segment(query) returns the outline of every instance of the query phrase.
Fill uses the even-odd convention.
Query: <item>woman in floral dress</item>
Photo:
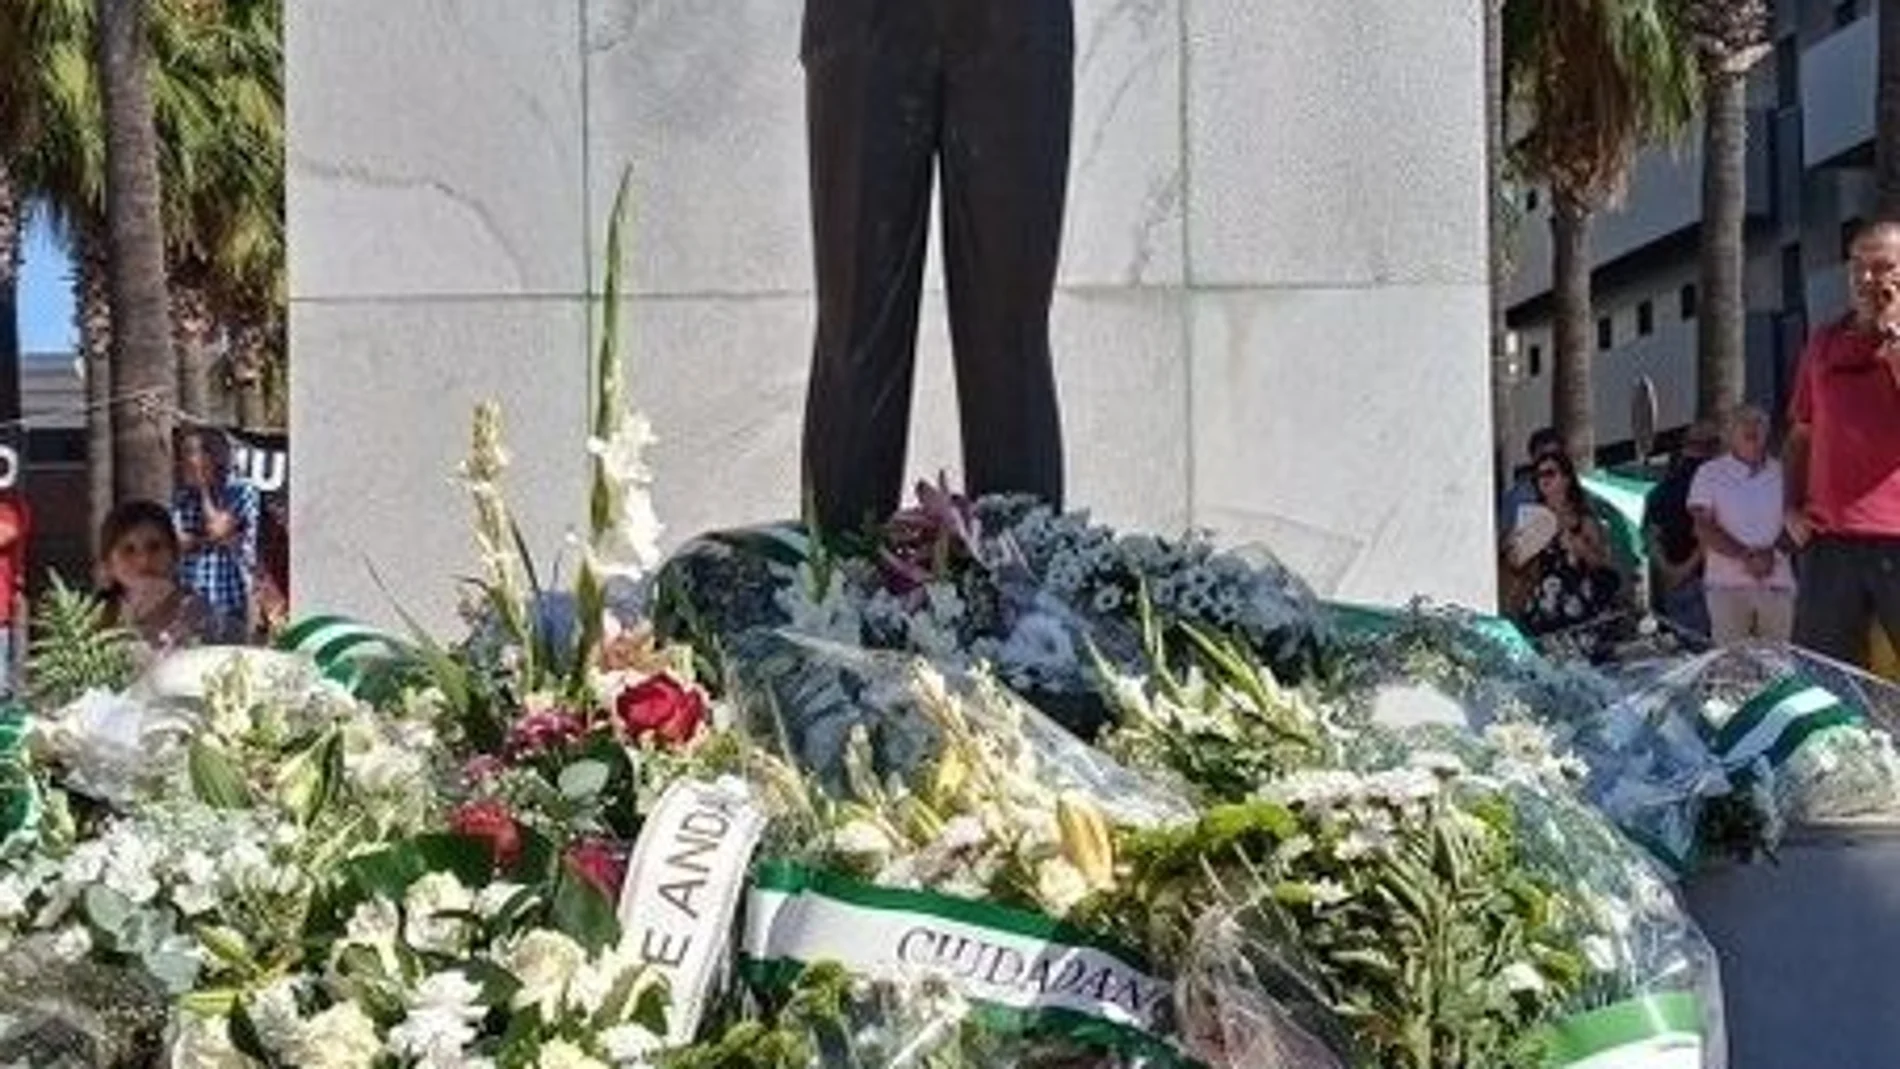
[[[1541,458],[1534,472],[1539,505],[1556,519],[1555,534],[1518,566],[1526,590],[1519,612],[1520,623],[1533,635],[1546,635],[1600,622],[1615,612],[1621,580],[1613,564],[1607,531],[1590,510],[1573,464],[1566,455],[1558,454]]]

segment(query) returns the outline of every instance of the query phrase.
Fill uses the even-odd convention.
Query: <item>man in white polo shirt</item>
[[[1706,557],[1704,583],[1713,639],[1721,646],[1750,639],[1787,641],[1791,634],[1795,600],[1795,581],[1787,553],[1783,549],[1785,507],[1783,470],[1779,461],[1768,454],[1768,419],[1761,409],[1744,405],[1730,416],[1726,454],[1706,462],[1695,474],[1687,501]]]

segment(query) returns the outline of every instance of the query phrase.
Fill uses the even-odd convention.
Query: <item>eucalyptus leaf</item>
[[[558,786],[563,796],[572,801],[585,801],[598,796],[606,786],[611,774],[609,766],[601,761],[589,759],[570,764],[561,770],[558,779]]]
[[[86,887],[82,894],[82,902],[87,918],[93,926],[117,939],[127,928],[131,920],[135,907],[125,896],[101,884],[94,884]]]

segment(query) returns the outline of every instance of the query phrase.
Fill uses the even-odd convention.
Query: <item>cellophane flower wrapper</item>
[[[1900,688],[1860,670],[1788,644],[1758,643],[1711,651],[1689,659],[1635,666],[1624,671],[1635,701],[1670,708],[1675,719],[1692,718],[1725,769],[1761,811],[1771,847],[1781,831],[1792,824],[1858,819],[1900,812],[1900,758],[1893,741],[1893,730],[1900,721]]]
[[[754,742],[778,749],[832,794],[849,793],[847,759],[854,734],[869,739],[878,778],[915,776],[941,752],[943,737],[935,722],[920,709],[916,687],[920,672],[930,672],[960,696],[981,695],[961,706],[987,744],[1011,752],[1011,760],[1051,792],[1077,791],[1122,823],[1145,825],[1189,818],[1194,810],[1184,798],[1149,778],[1135,774],[1099,750],[1082,742],[1045,714],[979,673],[944,671],[924,659],[907,654],[842,645],[787,631],[750,633],[740,645],[733,699]]]
[[[1523,868],[1546,882],[1571,889],[1571,928],[1590,968],[1589,979],[1569,1011],[1576,1015],[1642,999],[1680,995],[1691,996],[1700,1015],[1705,1068],[1722,1069],[1727,1063],[1719,962],[1713,949],[1679,899],[1666,871],[1621,835],[1597,811],[1580,803],[1547,777],[1536,776],[1507,757],[1505,766],[1492,768],[1507,777],[1504,788],[1511,799]]]
[[[1421,609],[1392,619],[1382,628],[1347,640],[1333,692],[1358,722],[1408,729],[1423,721],[1440,728],[1434,744],[1458,747],[1499,725],[1533,724],[1548,732],[1550,751],[1578,762],[1578,791],[1626,833],[1679,872],[1687,872],[1698,855],[1705,807],[1735,790],[1727,770],[1710,746],[1696,707],[1681,700],[1678,688],[1654,683],[1659,668],[1652,663],[1612,675],[1583,664],[1558,664],[1509,644],[1479,626],[1476,617],[1455,611]],[[1386,709],[1399,707],[1409,714],[1422,706],[1428,712],[1394,725]]]
[[[1191,805],[1169,788],[1130,771],[1068,733],[992,677],[942,670],[919,657],[833,644],[801,634],[753,634],[729,695],[754,743],[784,754],[803,772],[810,800],[779,805],[780,818],[767,833],[760,864],[783,863],[861,885],[976,903],[1059,921],[1109,873],[1109,827],[1144,827],[1193,818]],[[823,1064],[989,1066],[1145,1063],[1155,1042],[1102,1045],[1100,1035],[1074,1034],[1040,1010],[999,1012],[988,1002],[960,1011],[941,974],[906,966],[893,973],[858,975],[846,1008],[851,1027],[827,1040],[835,1056]],[[784,1012],[784,982],[762,979],[766,1000]],[[1103,853],[1080,857],[1076,851],[1091,843]],[[1094,827],[1099,834],[1077,833],[1076,824]]]
[[[1198,926],[1176,976],[1175,1005],[1185,1047],[1199,1062],[1214,1069],[1352,1069],[1342,1027],[1306,977],[1282,957],[1286,938],[1264,938],[1262,927],[1273,915],[1244,906],[1212,910]]]

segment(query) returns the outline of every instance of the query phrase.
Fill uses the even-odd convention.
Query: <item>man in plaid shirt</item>
[[[260,500],[255,488],[234,478],[230,469],[230,446],[224,435],[212,428],[195,428],[182,435],[179,448],[179,484],[173,495],[173,516],[180,538],[179,583],[202,598],[211,617],[206,640],[216,643],[242,643],[250,633],[249,607],[255,563]]]

